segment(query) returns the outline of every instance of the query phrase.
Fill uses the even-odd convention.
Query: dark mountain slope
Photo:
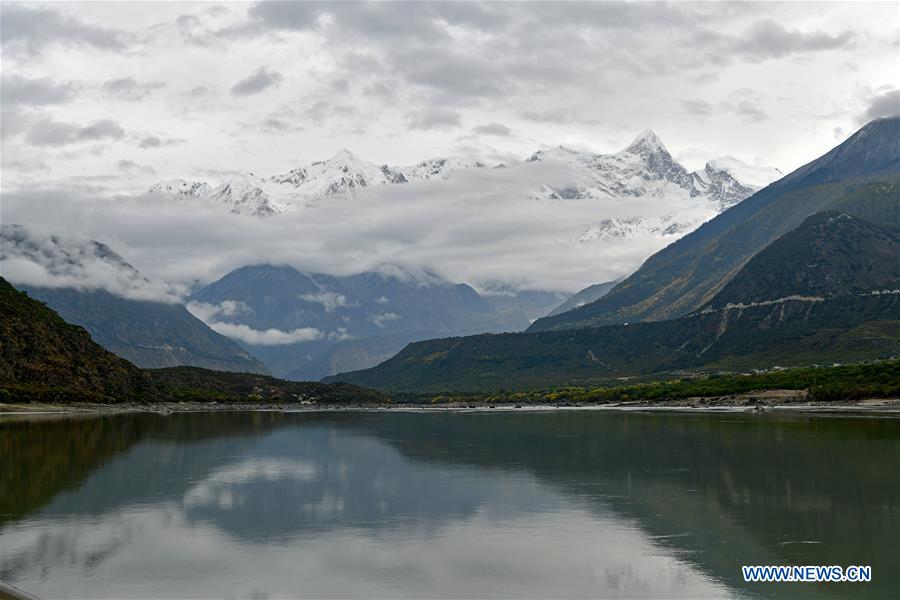
[[[846,296],[824,301],[790,301],[748,308],[709,311],[669,321],[532,333],[485,335],[413,343],[391,359],[373,368],[324,378],[325,382],[339,381],[391,391],[477,391],[526,388],[539,389],[567,385],[585,386],[626,376],[655,375],[688,370],[743,371],[751,369],[882,359],[900,356],[900,294],[859,297]]]
[[[245,373],[227,373],[192,367],[142,370],[95,343],[85,329],[68,323],[46,305],[17,290],[4,279],[0,277],[0,402],[27,402],[35,401],[58,402],[175,402],[184,400],[207,401],[295,402],[305,400],[326,403],[366,403],[388,401],[383,394],[349,385],[326,385],[310,382],[287,382],[264,375]]]
[[[740,370],[900,357],[900,282],[897,233],[835,211],[810,216],[801,226],[758,253],[704,309],[674,320],[518,334],[443,339],[412,344],[392,359],[372,369],[345,374],[329,379],[400,391],[471,391],[586,384],[626,376],[656,375],[681,370]]]
[[[267,367],[230,339],[217,333],[191,314],[180,304],[125,299],[105,291],[86,291],[64,288],[51,289],[23,286],[23,290],[56,310],[66,321],[86,327],[95,341],[107,349],[141,367],[152,368],[175,366],[195,366],[216,370],[268,374]]]
[[[65,391],[60,395],[96,400],[154,398],[158,395],[150,377],[133,365],[96,344],[85,329],[65,322],[59,315],[42,303],[34,300],[14,288],[4,279],[0,278],[0,387],[10,387],[19,384],[41,389],[54,388]]]
[[[836,211],[826,211],[811,216],[797,228],[771,244],[759,253],[708,303],[707,307],[722,308],[729,304],[765,302],[792,296],[825,297],[864,293],[885,289],[900,289],[900,236],[897,229],[890,227],[881,227]]]
[[[900,209],[897,202],[900,176],[900,118],[874,120],[828,153],[751,196],[649,258],[639,270],[598,301],[560,315],[538,320],[528,330],[533,331],[671,318],[687,314],[708,302],[740,269],[754,254],[797,226],[810,215],[823,210],[840,210],[863,219],[894,226],[900,223]]]
[[[589,286],[574,294],[563,303],[552,310],[547,316],[555,316],[580,307],[595,301],[601,298],[611,291],[621,280],[600,283]]]
[[[85,327],[97,343],[141,367],[158,367],[190,365],[220,370],[267,373],[266,367],[234,342],[215,332],[171,298],[163,302],[165,294],[157,293],[165,287],[155,285],[109,247],[96,241],[48,235],[19,225],[3,225],[0,229],[0,269],[9,261],[28,264],[27,272],[48,274],[51,280],[26,276],[20,282],[21,266],[3,270],[16,286],[55,309],[66,321]],[[83,286],[91,281],[104,281],[104,286],[97,288]]]
[[[553,294],[501,290],[484,298],[469,285],[449,282],[432,273],[412,273],[393,267],[346,276],[305,273],[289,266],[261,264],[238,268],[193,294],[189,306],[192,311],[206,311],[210,316],[203,317],[209,324],[243,325],[259,331],[274,329],[286,332],[310,328],[316,331],[306,339],[289,344],[265,345],[242,343],[269,366],[276,375],[293,379],[318,379],[329,374],[371,366],[394,355],[410,342],[437,337],[499,331],[522,331],[537,315],[530,312]]]

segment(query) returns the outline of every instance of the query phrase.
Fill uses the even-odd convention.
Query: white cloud
[[[67,191],[4,195],[4,218],[17,222],[39,222],[49,230],[70,231],[109,243],[142,271],[160,280],[211,282],[234,268],[263,261],[294,266],[302,271],[341,275],[374,270],[413,281],[428,281],[429,269],[448,280],[474,285],[487,281],[517,282],[518,287],[575,292],[590,284],[617,278],[636,269],[647,256],[665,246],[665,239],[616,239],[587,244],[576,242],[590,224],[600,220],[658,214],[660,198],[541,200],[531,196],[542,184],[563,185],[577,176],[568,165],[547,161],[527,163],[505,169],[481,169],[462,172],[449,180],[370,187],[349,200],[326,199],[290,213],[262,219],[226,213],[221,206],[157,196],[118,197],[114,200]],[[316,294],[313,300],[335,308],[347,299]]]
[[[243,302],[232,300],[225,300],[217,304],[192,301],[185,306],[194,316],[201,320],[218,333],[251,345],[276,346],[318,340],[323,338],[324,334],[317,329],[309,327],[285,331],[273,328],[262,330],[258,330],[242,324],[236,324],[220,321],[219,317],[229,317],[252,312],[251,308]]]
[[[99,246],[91,241],[46,235],[21,227],[4,226],[0,231],[0,274],[14,285],[55,288],[71,288],[88,291],[103,290],[115,295],[134,300],[147,300],[178,304],[185,291],[182,286],[147,279],[107,248]]]
[[[336,308],[349,306],[347,300],[344,295],[333,292],[323,292],[306,294],[300,295],[300,298],[308,302],[321,304],[328,313],[333,312]]]
[[[251,345],[275,346],[291,344],[322,339],[323,333],[317,329],[308,327],[295,329],[290,331],[284,331],[272,328],[264,330],[257,330],[245,325],[220,322],[206,323],[211,328],[218,333]]]
[[[347,340],[354,339],[354,336],[348,332],[346,327],[338,327],[336,331],[330,332],[327,337],[332,340],[343,341]]]
[[[384,313],[379,313],[368,316],[368,319],[373,323],[379,327],[384,327],[385,322],[399,320],[401,317],[395,313],[389,312]]]
[[[252,309],[245,303],[241,301],[231,300],[225,300],[217,304],[206,303],[194,301],[189,302],[186,307],[194,316],[207,323],[215,321],[217,316],[233,316],[252,312]]]

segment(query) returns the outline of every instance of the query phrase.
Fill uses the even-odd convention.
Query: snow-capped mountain
[[[752,166],[730,157],[710,160],[702,171],[690,172],[675,160],[655,133],[647,129],[621,152],[610,154],[581,152],[561,146],[536,152],[517,166],[543,161],[555,161],[567,164],[574,174],[570,183],[563,185],[545,185],[535,190],[534,197],[547,200],[659,198],[658,207],[651,215],[641,214],[613,217],[601,214],[596,222],[589,224],[577,241],[586,242],[607,238],[642,236],[662,237],[682,235],[781,176],[776,169]],[[200,200],[214,205],[225,206],[233,213],[258,216],[276,215],[298,209],[329,197],[352,197],[360,190],[374,186],[403,184],[416,181],[445,180],[464,170],[490,168],[478,159],[453,157],[429,159],[408,167],[382,166],[363,160],[346,150],[341,150],[330,159],[319,161],[270,177],[261,177],[246,172],[237,174],[219,187],[196,181],[173,180],[157,183],[147,192]]]
[[[709,161],[706,167],[706,171],[723,172],[728,174],[737,181],[742,184],[751,187],[762,188],[783,177],[784,175],[780,170],[772,167],[750,165],[730,156],[726,156]]]
[[[456,157],[448,158],[434,158],[423,161],[411,167],[403,167],[398,170],[409,181],[426,180],[435,178],[448,179],[454,172],[462,169],[481,168],[488,168],[488,165],[483,162],[473,159],[467,159]]]
[[[273,176],[271,182],[290,185],[301,195],[312,197],[345,194],[359,188],[388,183],[402,183],[407,180],[402,173],[387,166],[379,166],[360,159],[347,150],[341,150],[330,159],[325,161],[316,161],[306,166],[294,169],[285,174]]]
[[[203,198],[208,196],[212,190],[208,184],[201,182],[194,182],[181,179],[172,179],[158,182],[149,188],[148,194],[164,194]]]
[[[618,153],[606,155],[580,152],[562,146],[534,153],[527,161],[556,160],[576,165],[584,175],[584,180],[572,186],[563,188],[547,186],[541,191],[549,197],[561,199],[639,196],[670,196],[678,188],[691,197],[705,195],[712,201],[726,208],[748,196],[761,187],[780,177],[781,173],[776,169],[752,166],[730,157],[709,161],[704,170],[691,173],[674,159],[656,134],[648,130],[643,132],[628,146]]]
[[[582,175],[582,180],[566,187],[544,186],[537,195],[553,200],[584,199],[659,198],[660,210],[634,215],[601,218],[589,225],[579,238],[578,242],[590,242],[611,238],[664,237],[684,235],[715,215],[751,195],[761,187],[781,177],[781,173],[776,169],[752,166],[730,157],[709,161],[703,170],[690,172],[675,160],[655,133],[647,129],[621,152],[606,155],[580,152],[561,146],[533,154],[528,161],[560,161],[576,166]]]
[[[236,173],[230,180],[216,187],[203,182],[176,179],[159,182],[148,190],[147,194],[161,194],[196,199],[228,207],[234,213],[257,216],[265,216],[287,212],[306,205],[315,200],[332,196],[344,197],[351,196],[360,189],[383,184],[399,184],[436,178],[447,180],[455,170],[473,168],[487,168],[486,164],[476,160],[452,157],[430,159],[409,167],[379,166],[361,159],[347,150],[341,150],[330,159],[312,163],[272,177],[260,177],[248,172]]]

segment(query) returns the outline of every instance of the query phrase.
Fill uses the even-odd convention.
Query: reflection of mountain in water
[[[430,432],[427,438],[394,421],[369,421],[365,430],[391,442],[416,461],[479,465],[486,468],[522,466],[553,488],[637,520],[641,528],[723,582],[741,589],[741,564],[865,564],[882,573],[898,573],[896,542],[900,537],[900,479],[885,474],[900,472],[900,419],[867,419],[777,415],[567,412],[548,414],[486,414],[448,418],[441,415],[404,415],[416,429]],[[852,590],[856,597],[881,596],[898,597],[900,578]],[[839,587],[810,586],[779,590],[793,597],[847,592]],[[775,591],[759,585],[754,591]]]
[[[340,528],[364,529],[377,536],[387,529],[436,535],[439,528],[471,520],[484,511],[498,515],[538,515],[565,503],[590,509],[599,519],[612,513],[635,523],[661,546],[733,588],[744,587],[738,579],[740,564],[870,564],[876,574],[896,572],[895,540],[900,539],[900,481],[885,474],[900,472],[900,421],[891,419],[847,419],[709,414],[700,415],[575,412],[543,414],[269,413],[154,415],[3,425],[3,457],[16,456],[18,468],[0,470],[0,494],[4,514],[18,519],[54,498],[32,518],[61,520],[117,514],[151,503],[177,511],[190,527],[212,525],[245,544],[283,543]],[[103,561],[125,543],[140,543],[125,526],[115,538],[93,543],[90,561]],[[37,466],[43,466],[43,488],[12,500],[9,491],[31,483]],[[892,581],[877,579],[872,585],[852,590],[856,595],[890,595]],[[27,569],[28,556],[5,556],[3,576],[16,580],[14,570]],[[842,593],[842,587],[791,587],[791,595]],[[77,553],[78,540],[68,540],[70,554]]]

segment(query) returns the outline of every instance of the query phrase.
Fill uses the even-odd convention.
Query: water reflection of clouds
[[[12,579],[24,588],[47,597],[349,597],[484,597],[498,595],[513,597],[553,597],[563,590],[571,597],[722,597],[734,594],[682,561],[660,550],[636,527],[580,509],[525,515],[499,521],[479,510],[469,519],[448,522],[427,535],[366,528],[347,528],[323,532],[269,546],[244,542],[210,523],[190,523],[181,512],[166,517],[167,506],[147,506],[94,522],[39,523],[44,546],[67,545],[65,557],[55,554],[40,557],[48,567],[38,572],[33,566]],[[129,540],[89,572],[86,560],[99,539],[120,540],[126,521],[142,532],[140,538]],[[8,541],[12,546],[29,546],[38,540],[18,529]]]
[[[109,478],[90,477],[80,490],[57,497],[50,512],[3,533],[3,557],[8,579],[39,595],[93,597],[116,596],[403,596],[492,596],[558,596],[561,590],[572,596],[622,595],[723,596],[728,591],[657,545],[636,526],[594,506],[590,510],[540,483],[527,470],[484,469],[415,462],[378,438],[317,426],[276,429],[224,460],[220,441],[168,446],[163,477],[171,486],[150,496],[144,488],[98,515],[86,512],[84,498],[98,498]],[[121,473],[147,463],[146,451],[159,451],[152,443],[138,446],[107,467]]]
[[[234,497],[231,491],[232,487],[246,484],[251,485],[286,479],[301,481],[312,481],[316,475],[316,467],[310,461],[281,458],[252,458],[216,469],[207,477],[187,490],[184,496],[184,505],[190,507],[209,505],[216,505],[220,508],[227,509],[234,508]]]

